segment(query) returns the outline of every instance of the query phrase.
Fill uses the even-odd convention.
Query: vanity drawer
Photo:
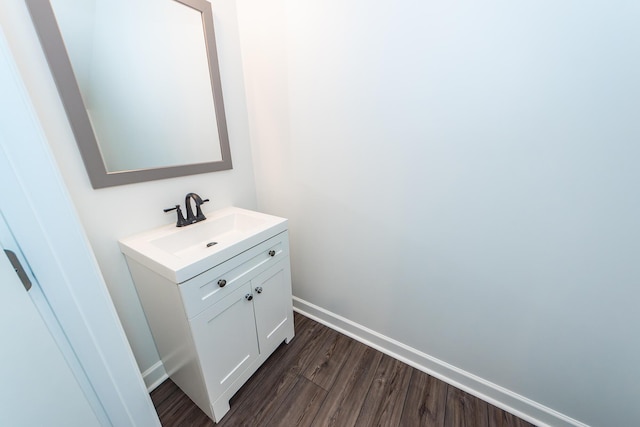
[[[255,246],[187,281],[179,285],[187,316],[189,320],[234,291],[272,265],[289,255],[288,232],[285,231]]]

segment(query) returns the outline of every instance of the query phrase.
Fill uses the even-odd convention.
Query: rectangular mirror
[[[211,6],[207,0],[25,0],[55,81],[93,187],[98,188],[228,169],[232,167],[216,49]]]

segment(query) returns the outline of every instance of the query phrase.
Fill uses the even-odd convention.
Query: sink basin
[[[267,220],[261,216],[252,215],[242,212],[232,212],[223,216],[212,218],[186,227],[178,228],[169,234],[149,241],[149,243],[177,257],[186,258],[192,257],[201,251],[208,251],[212,244],[233,242],[243,238],[248,234],[264,225]]]
[[[157,228],[119,240],[121,252],[159,274],[177,283],[183,282],[227,260],[233,255],[251,248],[277,233],[285,231],[287,227],[287,219],[234,207],[230,207],[207,213],[207,220],[184,227],[177,227],[173,224]]]

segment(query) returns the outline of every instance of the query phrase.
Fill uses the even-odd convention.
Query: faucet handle
[[[170,208],[163,209],[164,213],[169,212],[175,210],[177,211],[177,221],[176,225],[177,227],[181,227],[185,226],[189,224],[184,217],[181,210],[180,205],[175,205],[174,207]]]
[[[167,212],[169,212],[175,210],[176,210],[180,209],[180,205],[175,205],[175,206],[171,208],[166,208],[162,210],[166,213]]]

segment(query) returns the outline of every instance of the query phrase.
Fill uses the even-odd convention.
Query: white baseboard
[[[571,427],[588,427],[587,425],[534,401],[431,356],[320,307],[294,296],[293,300],[294,310],[299,313],[380,351],[430,375],[456,387],[510,413],[541,427],[546,426]]]
[[[143,379],[149,393],[159,386],[164,381],[169,378],[163,366],[162,361],[158,361],[142,373]]]

